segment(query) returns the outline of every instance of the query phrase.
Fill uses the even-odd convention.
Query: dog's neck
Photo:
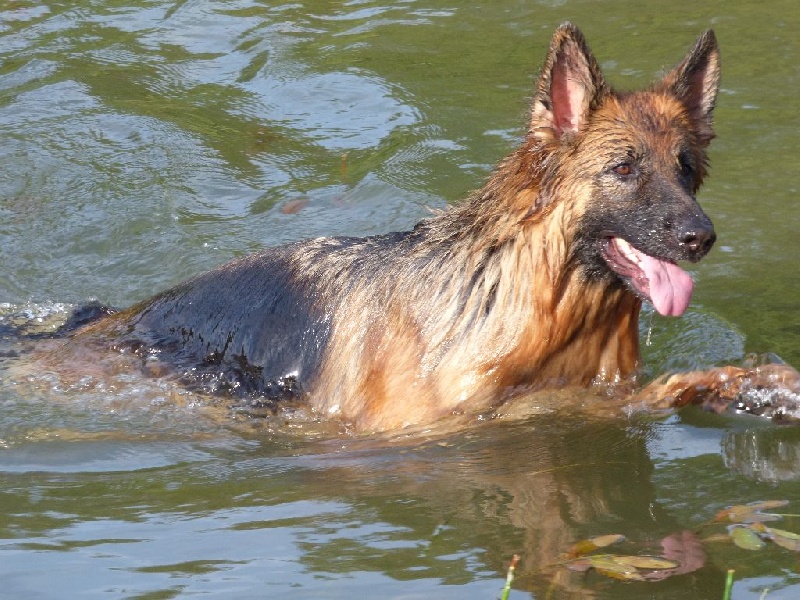
[[[579,270],[559,271],[552,250],[537,237],[528,244],[531,254],[527,277],[518,276],[506,285],[500,284],[508,296],[496,309],[506,311],[506,318],[515,322],[504,329],[510,335],[508,349],[496,365],[495,375],[502,386],[517,386],[586,385],[596,382],[614,382],[627,379],[634,375],[639,364],[638,318],[642,301],[626,289],[604,281],[587,283]],[[521,248],[509,246],[507,252],[518,256]]]
[[[573,259],[575,217],[571,198],[561,198],[553,191],[542,189],[542,170],[535,166],[548,162],[539,153],[543,150],[528,146],[509,156],[482,190],[472,198],[466,210],[485,213],[478,218],[469,217],[483,228],[480,237],[474,232],[470,239],[480,239],[494,248],[482,266],[485,288],[492,288],[494,318],[487,314],[484,323],[493,334],[482,333],[482,344],[491,339],[497,361],[487,367],[501,386],[589,385],[593,382],[613,382],[627,379],[634,375],[640,363],[638,321],[642,300],[612,279],[589,280]],[[473,288],[469,294],[479,295]]]

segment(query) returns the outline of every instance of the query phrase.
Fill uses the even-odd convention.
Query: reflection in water
[[[174,589],[214,591],[219,585],[242,586],[263,569],[259,579],[281,590],[300,583],[309,598],[322,591],[318,580],[336,580],[362,572],[381,574],[379,581],[439,580],[446,584],[492,582],[497,590],[499,572],[512,553],[521,553],[525,561],[518,571],[518,585],[537,591],[553,586],[558,597],[583,597],[586,576],[550,567],[559,554],[581,537],[609,532],[626,534],[632,542],[627,551],[661,553],[659,540],[678,530],[675,521],[658,505],[651,479],[653,466],[644,447],[648,428],[620,423],[577,421],[553,415],[522,423],[492,422],[460,433],[367,440],[340,436],[315,443],[284,435],[267,442],[218,438],[202,442],[115,444],[74,441],[55,442],[17,441],[2,470],[7,508],[2,529],[15,537],[3,546],[12,552],[2,571],[17,574],[18,591],[38,589],[20,561],[31,550],[44,554],[39,564],[65,575],[58,555],[68,549],[90,564],[95,585],[139,592]],[[87,589],[88,579],[79,576],[64,583],[66,592]],[[716,570],[710,569],[709,589],[696,582],[698,594],[716,593]],[[653,590],[645,586],[625,597],[650,598]],[[103,460],[81,459],[73,452],[106,454]],[[662,582],[663,597],[670,597],[670,582]],[[162,448],[160,462],[147,455]],[[132,507],[124,489],[137,499]],[[195,575],[220,573],[206,580]],[[686,581],[676,588],[686,593]]]
[[[161,381],[138,377],[118,381],[113,389],[86,385],[68,390],[47,388],[48,377],[30,379],[25,399],[6,395],[7,412],[0,416],[5,452],[0,463],[7,510],[0,523],[8,541],[1,547],[13,552],[0,573],[16,573],[16,592],[49,589],[51,579],[42,584],[23,564],[30,552],[45,554],[41,562],[56,577],[68,577],[60,556],[67,551],[92,568],[90,576],[71,577],[63,589],[76,594],[97,585],[139,593],[208,592],[258,581],[286,591],[299,584],[307,597],[329,597],[320,582],[334,580],[354,594],[346,579],[356,576],[358,585],[376,584],[397,595],[422,584],[469,585],[495,595],[503,567],[513,553],[522,554],[516,586],[558,598],[584,598],[588,589],[601,590],[615,584],[591,574],[572,573],[555,565],[560,555],[580,538],[618,532],[629,538],[619,552],[660,555],[664,538],[681,533],[693,520],[676,516],[670,503],[663,505],[653,481],[655,465],[648,450],[659,431],[643,420],[591,419],[579,412],[558,411],[521,421],[497,419],[455,432],[446,429],[360,439],[290,415],[256,420],[207,404],[208,399],[189,394],[176,403]],[[701,598],[718,596],[722,570],[711,560],[695,580],[679,577],[625,588],[626,598],[650,598],[656,585],[661,598],[684,598],[688,587]],[[709,473],[683,473],[682,489],[691,490],[692,479]]]
[[[4,411],[0,416],[0,476],[4,491],[0,552],[7,552],[0,575],[14,575],[11,589],[20,594],[51,589],[55,582],[73,596],[98,586],[141,594],[204,593],[267,584],[284,593],[300,585],[301,597],[330,597],[322,582],[336,581],[345,595],[371,584],[399,596],[417,588],[428,595],[434,585],[470,586],[494,597],[505,565],[513,553],[523,556],[515,586],[552,598],[585,598],[588,592],[617,594],[618,584],[594,574],[570,572],[558,566],[559,556],[580,539],[611,533],[624,534],[628,541],[613,550],[620,553],[662,555],[669,540],[694,539],[685,531],[711,519],[721,506],[764,498],[757,481],[796,481],[798,428],[746,428],[755,422],[731,419],[734,430],[723,434],[724,465],[706,461],[717,456],[720,416],[686,412],[686,420],[650,421],[651,417],[591,419],[572,401],[569,408],[521,420],[497,419],[454,431],[447,428],[390,434],[375,438],[355,437],[302,415],[286,413],[258,419],[184,390],[179,397],[162,381],[128,373],[106,388],[84,381],[68,390],[52,386],[47,374],[33,375],[9,388],[18,357],[6,357]],[[625,586],[624,598],[718,597],[728,551],[712,544],[694,552],[691,574]],[[25,566],[33,552],[52,576],[45,580]],[[63,553],[87,567],[87,574],[70,577]],[[726,487],[732,472],[754,480]],[[34,329],[47,328],[47,319],[33,321]]]
[[[726,432],[722,442],[722,454],[726,466],[734,472],[759,481],[777,483],[783,481],[800,481],[800,429],[796,427],[762,428]]]

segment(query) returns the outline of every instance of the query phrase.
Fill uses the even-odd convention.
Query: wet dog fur
[[[693,283],[676,262],[702,260],[715,241],[714,227],[694,198],[706,175],[714,106],[720,78],[720,56],[713,31],[703,33],[682,61],[649,89],[618,93],[605,80],[579,29],[567,22],[555,31],[533,97],[529,125],[521,146],[498,166],[485,185],[460,205],[417,224],[413,230],[365,238],[320,238],[264,250],[200,275],[132,308],[101,318],[69,334],[68,345],[100,340],[114,347],[133,349],[142,357],[157,355],[196,377],[269,402],[301,396],[316,412],[349,422],[362,430],[385,430],[435,421],[447,414],[488,411],[506,402],[516,391],[632,380],[639,366],[638,317],[644,299],[665,315],[678,315],[687,308]],[[681,389],[673,379],[670,389],[658,388],[657,395]]]

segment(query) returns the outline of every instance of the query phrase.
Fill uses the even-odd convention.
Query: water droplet
[[[645,340],[645,344],[648,348],[652,345],[651,339],[653,328],[654,312],[650,312],[649,321]]]

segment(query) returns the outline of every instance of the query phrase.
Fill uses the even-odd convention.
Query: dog
[[[364,238],[320,238],[267,249],[206,272],[129,309],[92,319],[69,332],[67,344],[106,344],[146,360],[155,356],[202,384],[274,403],[298,398],[320,414],[352,423],[358,430],[388,430],[433,422],[449,414],[479,414],[501,406],[520,391],[633,381],[640,365],[638,318],[644,300],[662,315],[679,316],[689,305],[694,281],[677,263],[701,261],[715,243],[715,228],[694,197],[707,174],[714,108],[720,80],[720,55],[714,32],[704,32],[681,62],[647,90],[618,93],[607,83],[580,30],[566,22],[555,30],[533,97],[528,128],[520,147],[500,163],[485,185],[460,205],[419,222],[412,230]],[[658,381],[635,396],[653,404],[688,402],[701,390],[733,390],[749,372],[729,369]]]

